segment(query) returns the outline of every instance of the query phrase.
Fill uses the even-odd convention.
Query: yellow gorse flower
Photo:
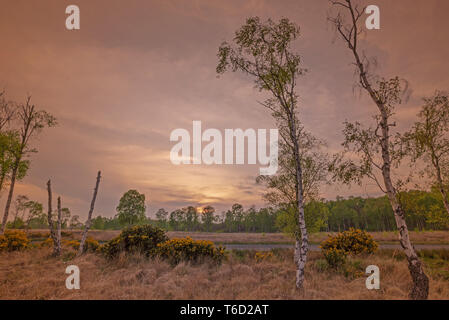
[[[319,245],[323,252],[331,250],[338,250],[345,254],[349,254],[374,253],[378,248],[378,244],[374,240],[371,235],[364,231],[359,229],[350,228],[349,230],[339,233],[334,236],[329,236],[327,240],[324,241]]]
[[[26,233],[22,231],[12,230],[6,230],[4,234],[5,235],[0,236],[0,251],[14,251],[29,248],[30,241],[27,237]]]
[[[178,263],[182,260],[191,261],[197,261],[206,258],[210,258],[219,263],[225,256],[225,250],[221,246],[216,248],[213,242],[204,240],[193,240],[190,236],[185,238],[177,238],[171,239],[157,245],[157,255],[163,258],[166,258],[174,263]]]
[[[270,251],[266,252],[256,252],[255,255],[255,259],[258,263],[259,262],[273,258],[273,253]]]

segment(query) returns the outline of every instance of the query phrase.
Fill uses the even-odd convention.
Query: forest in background
[[[131,190],[124,194],[117,208],[117,214],[112,217],[105,217],[100,215],[92,219],[92,230],[119,230],[130,225],[139,225],[150,223],[170,231],[235,232],[260,232],[271,233],[276,232],[293,233],[296,219],[293,208],[277,208],[269,207],[257,209],[253,207],[245,208],[236,202],[229,210],[217,213],[211,205],[199,209],[193,206],[189,206],[169,212],[162,208],[157,211],[156,217],[149,218],[145,215],[146,209],[144,194],[140,194],[135,190]],[[311,200],[305,206],[306,222],[312,232],[339,232],[353,227],[370,231],[392,231],[396,230],[393,212],[386,196],[374,198],[351,197],[347,198],[339,197],[335,200]],[[414,190],[401,193],[401,200],[406,210],[406,216],[407,224],[411,230],[419,231],[428,230],[449,230],[449,220],[442,202],[440,193],[435,188],[429,192]],[[48,229],[47,213],[43,211],[43,205],[36,201],[30,200],[27,196],[18,195],[13,205],[13,219],[7,224],[7,228],[24,229]],[[77,214],[72,214],[70,208],[62,208],[62,229],[81,229],[84,225]]]

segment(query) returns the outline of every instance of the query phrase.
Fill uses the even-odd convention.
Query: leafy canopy
[[[139,224],[146,220],[145,212],[146,212],[145,198],[145,194],[141,194],[136,190],[129,190],[122,196],[116,209],[119,222],[122,226]]]

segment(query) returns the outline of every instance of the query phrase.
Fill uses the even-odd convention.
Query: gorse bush
[[[266,252],[256,252],[254,257],[257,262],[261,262],[263,261],[272,259],[274,256],[272,251],[268,251]]]
[[[225,256],[225,250],[221,247],[217,247],[210,241],[199,240],[199,241],[194,240],[189,237],[182,239],[173,239],[169,240],[165,233],[165,231],[157,227],[150,225],[130,227],[122,231],[120,235],[101,246],[99,250],[106,257],[111,259],[116,257],[121,253],[135,253],[142,254],[148,257],[158,257],[167,260],[172,264],[176,264],[182,261],[199,262],[206,260],[211,260],[215,262],[220,263]]]
[[[373,239],[371,235],[364,231],[357,229],[351,228],[347,231],[341,232],[334,236],[329,236],[327,240],[323,241],[320,246],[323,254],[330,267],[337,268],[345,264],[346,258],[347,255],[370,254],[375,252],[379,246]]]
[[[324,251],[332,249],[342,250],[345,254],[349,254],[354,255],[366,253],[370,254],[375,252],[378,248],[378,244],[374,241],[371,235],[364,231],[357,229],[351,228],[347,231],[341,232],[334,236],[329,236],[327,240],[323,241],[319,247]]]
[[[100,248],[100,245],[98,241],[90,237],[88,237],[85,242],[84,247],[84,251],[95,252]],[[79,246],[78,247],[79,249]]]
[[[328,248],[330,249],[323,250],[323,254],[329,266],[335,269],[337,269],[344,265],[346,261],[346,257],[347,253],[346,253],[342,250],[334,248]]]
[[[73,248],[74,250],[78,250],[80,245],[80,241],[76,240],[63,240],[62,243],[63,245]],[[87,243],[87,238],[86,241]]]
[[[6,230],[4,234],[5,235],[0,235],[0,251],[14,251],[21,250],[25,249],[29,247],[30,240],[27,237],[26,233],[22,231],[8,230]]]
[[[164,230],[150,225],[144,225],[140,226],[135,226],[124,229],[119,236],[102,245],[100,251],[108,258],[114,258],[122,252],[131,253],[136,253],[145,254],[146,256],[150,256],[154,255],[158,244],[168,240]]]
[[[40,247],[49,247],[53,246],[53,239],[50,237],[40,243],[40,245],[39,243]]]
[[[88,237],[85,242],[83,249],[84,252],[96,252],[96,251],[100,246],[99,242],[96,240],[90,237]],[[78,240],[63,240],[63,244],[67,246],[72,247],[74,250],[78,250],[80,246],[80,241]]]
[[[202,262],[206,260],[210,260],[220,264],[225,257],[225,250],[222,246],[215,247],[214,242],[203,240],[194,240],[189,237],[184,238],[173,239],[157,244],[157,251],[156,255],[167,260],[172,264],[176,264],[182,261],[197,262]]]

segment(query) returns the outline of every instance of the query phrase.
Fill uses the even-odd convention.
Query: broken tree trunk
[[[58,217],[57,224],[57,228],[56,239],[57,237],[56,246],[56,250],[58,254],[59,255],[61,251],[61,232],[62,216],[61,203],[61,199],[62,198],[58,197],[57,202]]]
[[[53,241],[53,255],[55,256],[59,256],[60,254],[60,245],[58,250],[58,244],[57,246],[58,241],[53,222],[52,215],[52,197],[51,184],[51,180],[48,180],[47,184],[48,198],[48,217],[47,215],[50,234],[50,235]]]
[[[87,234],[90,228],[91,224],[91,219],[94,208],[95,203],[98,190],[101,177],[101,171],[98,171],[96,182],[96,183],[90,208],[88,215],[87,221],[86,221],[81,240],[78,255],[79,255],[83,254],[84,250],[84,246],[87,236]]]

